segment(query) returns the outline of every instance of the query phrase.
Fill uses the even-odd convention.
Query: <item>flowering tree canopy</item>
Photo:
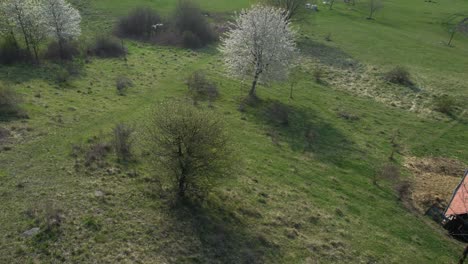
[[[81,32],[80,26],[81,18],[79,11],[72,7],[69,3],[64,0],[3,0],[0,3],[0,33],[7,33],[14,37],[17,34],[21,35],[24,40],[28,51],[33,51],[38,61],[38,49],[41,42],[45,40],[47,36],[54,37],[58,41],[61,48],[64,41],[78,37]]]
[[[224,56],[227,69],[230,75],[234,77],[243,78],[249,76],[253,77],[252,86],[249,95],[256,96],[256,86],[259,81],[267,82],[274,80],[279,80],[287,78],[296,50],[294,38],[295,33],[290,24],[287,13],[282,9],[269,6],[255,5],[251,9],[242,11],[232,25],[232,30],[228,32],[220,49]]]
[[[54,37],[60,42],[68,39],[72,39],[80,36],[81,32],[80,24],[81,22],[81,17],[79,11],[70,4],[64,0],[43,0],[43,12],[46,25],[49,34]]]
[[[9,31],[9,33],[14,34],[14,32],[19,32],[22,36],[29,52],[33,51],[37,61],[38,59],[38,49],[40,44],[46,37],[43,17],[41,13],[40,3],[36,0],[7,0],[1,4],[2,13],[8,17],[2,23],[4,27],[1,31]]]

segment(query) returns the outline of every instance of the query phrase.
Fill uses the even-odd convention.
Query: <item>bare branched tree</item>
[[[229,138],[225,132],[223,122],[210,111],[203,111],[189,104],[179,103],[166,103],[158,107],[153,113],[147,130],[149,143],[154,158],[159,165],[165,168],[180,198],[184,198],[188,195],[198,197],[204,194],[221,178],[228,172],[231,166],[231,153],[229,145]]]
[[[459,13],[449,16],[443,23],[446,27],[450,35],[449,41],[447,43],[448,46],[451,46],[452,42],[453,39],[456,34],[456,33],[460,33],[468,35],[468,14],[462,14]]]

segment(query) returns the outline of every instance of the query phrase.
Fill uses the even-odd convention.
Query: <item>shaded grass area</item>
[[[466,160],[467,124],[460,122],[426,118],[317,84],[309,73],[301,73],[294,100],[288,100],[288,90],[283,83],[259,88],[260,104],[238,113],[239,98],[247,92],[238,81],[226,79],[216,50],[212,48],[196,53],[185,50],[155,47],[128,41],[129,51],[128,62],[118,59],[94,60],[82,66],[81,73],[64,86],[55,83],[52,67],[33,68],[26,66],[0,68],[0,76],[24,96],[24,106],[30,116],[29,120],[0,123],[1,127],[29,127],[25,134],[15,137],[12,150],[0,152],[0,229],[1,237],[0,262],[86,262],[98,260],[104,263],[128,262],[159,263],[363,263],[452,263],[457,257],[462,245],[447,238],[440,228],[403,208],[388,185],[378,189],[372,183],[373,169],[387,159],[391,151],[390,139],[396,129],[400,129],[403,153],[421,156],[444,156]],[[185,81],[191,70],[203,70],[219,86],[220,98],[213,105],[213,110],[223,115],[244,163],[240,165],[239,173],[229,178],[200,205],[173,205],[168,195],[155,180],[160,172],[149,165],[150,161],[144,156],[145,145],[136,146],[138,161],[125,167],[115,164],[116,157],[110,154],[109,163],[120,172],[109,173],[106,167],[92,172],[76,169],[71,147],[100,135],[109,136],[115,124],[122,122],[139,125],[144,124],[152,106],[158,102],[187,96]],[[24,212],[41,206],[49,200],[54,200],[57,207],[63,209],[64,219],[59,232],[50,237],[44,232],[36,238],[25,238],[20,235],[37,224]],[[290,110],[288,126],[272,122],[266,112],[270,103],[281,101]],[[317,44],[323,52],[324,61],[348,57],[341,46]],[[134,85],[125,96],[118,95],[115,86],[115,78],[122,75],[130,77]],[[122,1],[111,8],[108,15],[123,11],[134,3]],[[340,115],[344,110],[360,118],[354,120],[344,119]],[[308,142],[306,134],[311,130],[317,135]],[[96,5],[107,8],[107,1],[96,1]],[[212,6],[224,10],[224,0]],[[367,57],[350,47],[356,57]],[[233,1],[233,9],[246,3]],[[277,133],[276,142],[272,142],[272,131]]]

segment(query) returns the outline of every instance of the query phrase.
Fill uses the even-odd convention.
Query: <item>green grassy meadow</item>
[[[293,99],[289,99],[289,83],[280,83],[259,87],[260,105],[238,112],[239,102],[248,92],[248,84],[227,77],[216,45],[197,51],[158,46],[127,40],[128,59],[92,59],[90,63],[79,63],[79,73],[66,85],[57,85],[54,78],[57,67],[49,63],[36,67],[24,65],[0,66],[0,80],[23,95],[23,105],[30,119],[0,122],[0,126],[12,130],[11,149],[0,151],[0,263],[372,263],[455,263],[463,250],[463,244],[449,237],[443,229],[426,217],[407,209],[399,200],[388,182],[377,188],[372,182],[375,169],[386,161],[391,151],[391,137],[397,129],[402,150],[396,157],[401,164],[407,156],[428,157],[445,157],[466,162],[468,158],[468,125],[465,111],[468,88],[468,38],[457,35],[452,48],[444,45],[449,36],[440,23],[444,17],[454,12],[468,9],[468,2],[463,0],[440,0],[436,3],[412,0],[388,0],[372,21],[366,20],[367,4],[360,0],[354,8],[338,1],[331,11],[320,4],[320,12],[307,14],[297,24],[303,58]],[[145,146],[138,139],[153,107],[161,101],[187,98],[186,78],[193,70],[203,70],[218,85],[221,95],[211,109],[223,117],[241,160],[237,174],[224,180],[199,207],[174,207],[157,186],[158,168],[152,167],[144,153]],[[465,103],[457,117],[448,117],[436,112],[424,113],[393,106],[346,89],[316,82],[310,70],[322,64],[331,69],[342,67],[340,58],[347,58],[376,69],[376,76],[397,65],[407,66],[427,98],[446,93]],[[96,136],[108,138],[114,126],[120,121],[135,126],[137,161],[126,166],[118,165],[114,156],[107,158],[112,167],[118,168],[116,173],[103,170],[89,171],[77,166],[71,151],[74,145],[84,144]],[[177,0],[140,0],[130,1],[94,0],[77,2],[83,17],[83,43],[104,32],[110,32],[116,19],[136,6],[150,6],[164,14],[170,13]],[[36,226],[34,212],[51,202],[64,213],[59,234],[28,238],[21,236],[23,232]],[[205,10],[227,16],[252,4],[250,0],[198,0],[199,5]],[[269,121],[265,114],[266,107],[276,99],[293,109],[288,127],[279,126]],[[114,83],[118,76],[127,76],[135,83],[126,96],[118,96]],[[408,92],[381,82],[381,88],[398,97]],[[338,115],[343,111],[358,116],[359,120],[345,120]],[[304,138],[304,132],[314,130],[314,140],[310,145]],[[324,40],[329,33],[332,41]],[[412,176],[405,170],[404,177]]]

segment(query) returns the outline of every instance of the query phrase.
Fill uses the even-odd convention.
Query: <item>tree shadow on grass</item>
[[[0,68],[0,80],[10,83],[14,84],[18,84],[31,81],[32,80],[41,79],[45,79],[50,78],[51,72],[48,68],[40,66],[36,66],[25,64],[16,64],[7,66],[1,65]]]
[[[63,78],[75,78],[84,76],[84,64],[76,60],[77,61],[66,62],[62,64],[49,63],[45,63],[41,65],[21,64],[17,64],[6,66],[0,64],[0,81],[1,81],[7,84],[20,84],[36,80],[44,80],[52,84],[59,84],[58,81]]]
[[[190,202],[184,202],[169,209],[169,215],[173,224],[171,228],[176,234],[177,238],[181,240],[184,253],[174,252],[177,257],[177,263],[183,263],[187,262],[196,263],[221,263],[219,264],[265,263],[265,255],[278,255],[279,253],[277,246],[267,240],[264,236],[249,228],[232,212],[220,205],[200,205]],[[185,251],[189,253],[189,256],[184,256]]]
[[[362,155],[362,153],[353,142],[346,137],[342,132],[316,114],[312,109],[303,107],[300,108],[269,100],[270,101],[263,101],[255,107],[251,114],[257,122],[265,124],[267,128],[266,134],[272,137],[273,142],[276,140],[287,143],[293,151],[313,153],[316,158],[323,162],[343,166],[346,160],[350,161],[350,156],[357,154]]]
[[[319,60],[323,64],[333,67],[343,69],[347,69],[354,68],[359,66],[359,62],[352,57],[352,56],[338,48],[323,44],[313,40],[309,38],[303,38],[298,41],[298,46],[302,54],[304,55],[313,57]]]

